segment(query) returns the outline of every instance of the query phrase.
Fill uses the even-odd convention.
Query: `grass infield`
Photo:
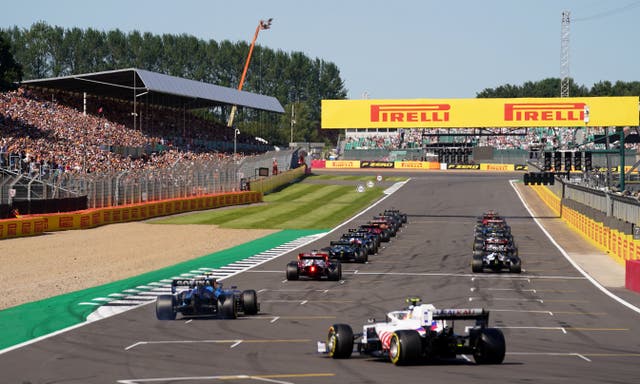
[[[313,175],[308,177],[302,182],[291,185],[277,192],[264,196],[264,204],[226,209],[220,209],[172,217],[153,221],[156,224],[214,224],[226,228],[255,229],[319,229],[332,228],[354,215],[382,197],[384,188],[375,183],[375,177],[369,176]],[[357,185],[365,185],[369,180],[374,182],[374,187],[365,187],[364,192],[357,192]],[[404,178],[394,179],[385,181],[400,181]]]

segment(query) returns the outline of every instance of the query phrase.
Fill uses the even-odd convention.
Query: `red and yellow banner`
[[[639,98],[635,96],[623,97],[540,98],[451,99],[349,100],[322,100],[321,108],[321,125],[323,129],[369,128],[454,128],[477,127],[574,127],[597,126],[639,126]]]

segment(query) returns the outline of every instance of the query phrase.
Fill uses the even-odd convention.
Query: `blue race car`
[[[342,261],[354,261],[360,263],[364,263],[368,261],[368,250],[363,246],[363,242],[357,239],[352,239],[348,240],[330,241],[330,247],[322,249],[328,253],[330,259],[336,259]]]
[[[177,312],[187,316],[203,315],[208,316],[218,316],[223,318],[234,319],[241,313],[248,315],[254,315],[258,313],[259,307],[256,290],[239,291],[234,286],[229,289],[224,289],[222,284],[209,274],[191,279],[172,279],[171,295],[159,295],[156,302],[156,315],[159,320],[175,320]]]

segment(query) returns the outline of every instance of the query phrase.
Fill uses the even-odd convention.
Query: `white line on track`
[[[474,276],[470,274],[462,273],[449,273],[427,272],[379,272],[373,271],[367,272],[363,272],[359,270],[343,270],[342,274],[349,274],[362,276],[367,275],[400,276],[425,276],[448,277],[472,277],[472,282],[475,278],[487,280],[502,280],[507,281],[522,280],[530,283],[531,279],[552,280],[585,280],[585,277],[579,276],[562,276],[558,275],[544,276],[533,276],[527,277],[523,276],[503,275],[492,275]],[[282,270],[248,270],[249,273],[282,273]]]
[[[209,382],[213,380],[225,381],[232,380],[250,380],[260,381],[278,384],[294,384],[291,382],[258,376],[244,375],[225,375],[223,376],[208,376],[186,377],[173,377],[155,378],[133,379],[125,379],[116,381],[119,384],[135,384],[159,382],[171,382],[173,383],[181,381],[205,381]],[[320,374],[320,376],[333,376],[333,374]],[[292,375],[293,378],[300,375]]]
[[[583,355],[578,353],[574,353],[573,355],[577,356],[583,359],[588,362],[589,362],[593,361]]]
[[[469,301],[505,301],[526,302],[535,302],[543,303],[545,302],[541,299],[532,299],[510,298],[496,298],[494,297],[485,299],[481,297],[469,297]]]
[[[623,305],[639,314],[640,312],[640,308],[637,307],[612,293],[592,277],[577,264],[562,247],[558,244],[535,216],[525,201],[519,190],[515,186],[515,180],[509,180],[512,187],[532,218],[547,237],[561,253],[570,264],[581,274],[603,293]]]
[[[574,357],[578,357],[588,362],[592,362],[592,360],[588,358],[584,355],[579,353],[573,353],[551,352],[507,352],[506,355],[521,356],[548,356],[555,357],[559,356]]]

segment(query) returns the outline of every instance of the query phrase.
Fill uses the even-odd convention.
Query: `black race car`
[[[340,240],[350,241],[353,239],[355,239],[362,242],[363,246],[368,252],[369,255],[373,255],[378,252],[379,244],[379,236],[370,232],[364,231],[360,231],[356,229],[349,229],[349,232],[342,235]]]
[[[366,263],[368,260],[368,250],[363,246],[363,242],[356,239],[352,239],[348,240],[330,241],[330,247],[324,248],[322,250],[328,253],[330,259],[336,259],[342,261],[353,261],[359,263]]]
[[[365,231],[373,233],[379,236],[380,242],[389,242],[391,237],[391,231],[388,226],[386,222],[382,223],[376,223],[370,222],[366,224],[360,225],[359,229]]]
[[[521,273],[521,261],[518,255],[518,249],[513,244],[513,242],[505,238],[488,238],[483,243],[482,247],[477,249],[474,245],[473,258],[471,263],[473,273],[482,272],[486,269],[490,269],[494,271],[500,271],[506,269],[510,272],[515,273]]]
[[[313,251],[308,253],[299,253],[297,261],[292,261],[287,264],[286,271],[286,276],[287,280],[297,280],[301,277],[307,277],[313,279],[320,279],[325,278],[334,281],[339,281],[342,277],[341,268],[341,264],[339,260],[331,260],[328,253]]]
[[[383,213],[384,216],[394,216],[398,218],[401,222],[402,224],[406,224],[407,222],[407,214],[403,213],[396,209],[386,209]]]
[[[230,289],[223,289],[223,285],[210,275],[205,275],[197,278],[176,279],[172,280],[170,295],[158,295],[156,303],[156,315],[159,320],[175,320],[177,312],[185,316],[194,316],[198,315],[217,316],[234,320],[239,314],[254,315],[258,313],[259,307],[256,290],[237,290],[235,286]]]

